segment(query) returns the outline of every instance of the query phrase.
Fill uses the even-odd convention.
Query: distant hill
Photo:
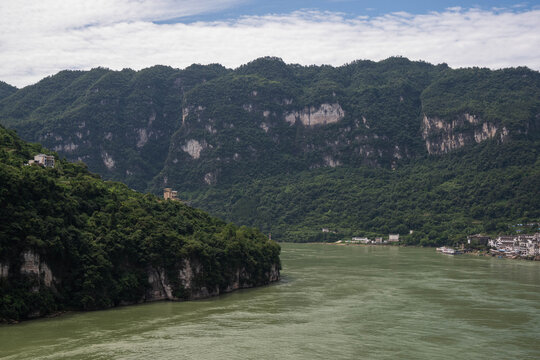
[[[479,68],[457,69],[394,57],[379,62],[358,61],[338,67],[285,64],[280,58],[265,57],[255,60],[234,70],[217,65],[193,65],[183,70],[157,66],[136,72],[131,70],[115,71],[100,68],[89,71],[65,71],[22,89],[0,101],[0,121],[28,140],[41,142],[73,161],[82,160],[107,179],[120,180],[135,189],[159,193],[164,186],[173,187],[194,204],[235,222],[256,225],[266,231],[272,231],[283,240],[320,239],[319,227],[335,227],[342,236],[362,232],[378,233],[399,232],[411,243],[432,243],[452,242],[470,231],[495,231],[518,219],[539,219],[538,208],[524,203],[509,205],[509,193],[501,192],[498,198],[474,191],[468,204],[460,200],[447,202],[450,193],[441,192],[433,201],[416,202],[417,197],[397,190],[402,183],[398,175],[426,197],[433,189],[426,184],[441,185],[450,179],[462,181],[464,186],[481,172],[485,178],[495,176],[494,169],[506,169],[496,177],[504,176],[505,187],[517,189],[523,181],[534,181],[540,125],[540,74],[525,67],[493,71]],[[437,220],[436,230],[427,225],[440,214],[446,220],[458,212],[465,223],[443,232],[445,220]],[[298,215],[285,216],[284,203],[276,204],[277,195],[290,194],[291,184],[281,187],[290,178],[298,195],[286,198],[294,203],[286,207]],[[472,208],[481,204],[502,207],[505,211],[472,215]],[[314,180],[333,183],[313,194]],[[370,184],[367,173],[386,181]],[[457,195],[465,197],[462,186],[451,187]],[[519,164],[519,175],[512,177],[506,171],[516,172],[512,164]],[[319,203],[328,205],[329,199],[339,199],[333,206],[312,206]],[[493,191],[503,191],[499,183],[489,183]],[[525,198],[538,199],[535,191],[523,194]],[[382,190],[391,200],[373,197]],[[404,217],[416,217],[416,222],[406,222]],[[438,177],[441,173],[447,173],[447,180]],[[451,166],[449,173],[440,166]]]
[[[89,172],[83,163],[69,163],[38,145],[25,143],[12,132],[0,126],[0,261],[0,322],[31,318],[69,309],[84,310],[105,308],[126,304],[166,299],[176,300],[202,298],[241,288],[265,284],[279,279],[279,246],[253,228],[238,228],[176,201],[161,200],[153,195],[138,193],[119,183],[102,181],[98,176]],[[24,165],[38,153],[48,153],[57,157],[54,167],[45,168],[38,165]]]

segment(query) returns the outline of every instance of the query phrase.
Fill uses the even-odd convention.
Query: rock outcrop
[[[337,122],[345,116],[345,112],[339,104],[335,103],[336,104],[322,104],[317,108],[313,106],[304,108],[303,110],[291,112],[285,115],[285,120],[293,125],[298,119],[303,125],[307,126],[324,125]]]
[[[425,141],[426,149],[429,154],[443,154],[473,143],[479,143],[488,139],[499,138],[502,142],[508,137],[509,131],[503,126],[490,122],[483,122],[477,116],[465,113],[450,121],[443,120],[438,117],[429,117],[424,113],[422,124],[422,137]]]
[[[39,283],[45,286],[49,287],[53,285],[53,281],[58,281],[53,275],[51,270],[47,263],[41,260],[40,255],[30,250],[23,253],[23,262],[19,271],[24,274],[37,277]]]
[[[201,151],[205,149],[207,145],[204,141],[202,142],[198,142],[200,141],[194,139],[190,139],[190,140],[186,142],[186,144],[182,146],[182,150],[190,155],[193,159],[197,159],[200,157]]]
[[[194,65],[183,70],[160,66],[138,71],[113,71],[102,68],[66,74],[58,74],[0,100],[0,122],[16,130],[27,140],[40,142],[71,161],[84,161],[88,167],[108,180],[118,180],[139,191],[160,193],[164,187],[173,187],[181,192],[206,191],[208,186],[225,186],[327,166],[371,166],[396,169],[400,162],[430,154],[442,154],[490,139],[506,141],[507,137],[539,132],[540,73],[523,68],[492,71],[487,69],[456,69],[398,58],[393,58],[378,62],[352,62],[341,67],[288,65],[279,59],[260,59],[235,69],[227,69],[216,64],[205,66]],[[66,88],[74,90],[67,97]]]
[[[14,259],[13,263],[8,261],[0,262],[0,279],[7,278],[10,276],[16,275],[18,267],[18,273],[25,276],[32,281],[31,292],[39,292],[41,287],[51,288],[56,292],[55,285],[60,283],[60,280],[54,276],[48,264],[42,260],[41,256],[32,250],[29,250],[22,253],[19,259]],[[35,312],[29,317],[38,317],[40,316],[39,312]]]
[[[149,289],[145,295],[144,301],[148,302],[152,301],[169,300],[177,301],[182,300],[193,300],[211,297],[236,290],[268,284],[280,280],[280,272],[278,264],[274,264],[269,271],[265,273],[264,282],[258,282],[253,280],[251,274],[247,272],[245,268],[237,269],[229,279],[229,283],[226,287],[220,288],[219,286],[211,287],[197,285],[197,278],[200,278],[204,270],[201,264],[195,260],[184,260],[175,280],[174,281],[183,290],[179,293],[175,293],[174,286],[163,268],[148,267],[147,271],[148,277]]]
[[[263,280],[254,280],[252,275],[244,268],[236,269],[228,279],[228,283],[224,286],[209,287],[202,285],[200,280],[203,276],[205,270],[201,263],[194,259],[182,261],[180,268],[176,273],[176,279],[170,279],[167,274],[171,274],[165,268],[148,266],[146,270],[148,277],[148,288],[138,302],[150,302],[164,300],[176,301],[201,299],[215,296],[239,289],[249,288],[268,284],[280,280],[280,266],[276,264],[272,265],[269,271],[265,272]],[[56,292],[55,285],[61,284],[61,278],[54,275],[49,266],[35,251],[28,250],[23,253],[18,263],[22,263],[19,272],[35,282],[31,291],[38,292],[43,288],[51,288]],[[10,277],[10,262],[0,262],[0,279]],[[33,318],[43,316],[38,311],[29,316]],[[122,302],[121,305],[128,305],[132,303]]]
[[[9,264],[0,262],[0,279],[8,277],[9,273]]]

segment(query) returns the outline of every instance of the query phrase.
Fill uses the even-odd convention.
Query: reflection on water
[[[0,326],[0,356],[9,359],[110,359],[147,359],[151,356],[158,359],[435,359],[540,359],[540,263],[464,256],[453,257],[437,254],[434,250],[413,248],[282,244],[283,280],[268,287],[240,291],[213,299],[181,303],[161,302],[95,312],[70,314],[57,318],[32,321],[12,326]]]

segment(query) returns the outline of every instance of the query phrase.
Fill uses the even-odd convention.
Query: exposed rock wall
[[[58,280],[54,277],[50,268],[46,263],[42,261],[39,255],[32,251],[27,251],[23,253],[23,262],[19,271],[24,274],[37,276],[40,282],[43,281],[43,285],[49,287],[53,285],[53,281],[57,281]]]
[[[269,271],[265,273],[265,278],[262,283],[253,281],[251,275],[244,268],[238,269],[230,279],[227,287],[220,289],[219,287],[211,288],[204,286],[198,286],[196,278],[200,278],[204,271],[203,267],[197,260],[184,260],[175,280],[184,289],[184,293],[182,297],[177,297],[174,292],[174,287],[163,268],[148,267],[147,270],[149,288],[141,299],[141,302],[146,302],[164,300],[174,300],[197,299],[205,298],[233,291],[238,289],[247,288],[268,284],[279,280],[280,276],[279,266],[277,264],[273,265]],[[41,285],[48,287],[54,287],[55,284],[59,284],[61,280],[54,276],[49,266],[43,261],[39,255],[32,251],[27,251],[22,254],[22,263],[20,269],[20,273],[36,278]],[[0,263],[0,278],[6,278],[9,274],[9,263]],[[35,287],[32,291],[39,291],[39,287]]]
[[[0,279],[8,277],[9,273],[9,264],[0,262]]]
[[[425,142],[427,150],[429,154],[443,154],[473,143],[479,143],[488,139],[499,138],[502,142],[508,137],[509,133],[505,127],[491,122],[482,122],[477,116],[465,113],[450,121],[446,121],[436,117],[429,117],[424,114],[422,125],[422,136]]]
[[[321,104],[319,108],[312,106],[308,108],[307,107],[300,111],[296,111],[285,114],[285,120],[293,125],[298,119],[303,125],[308,126],[323,125],[331,123],[335,123],[342,119],[346,114],[339,104],[335,103],[336,104]]]
[[[253,281],[251,276],[244,268],[236,270],[227,287],[221,290],[217,285],[215,288],[209,288],[205,286],[196,286],[196,280],[203,272],[203,266],[195,260],[185,260],[182,267],[178,273],[178,279],[180,284],[185,291],[184,298],[178,298],[173,292],[173,286],[162,268],[155,268],[151,267],[147,268],[148,280],[150,286],[143,301],[175,300],[182,300],[186,298],[192,300],[206,298],[244,288],[248,288],[266,284],[280,280],[280,273],[278,264],[273,265],[269,271],[265,273],[265,279],[264,283],[257,283]]]
[[[145,128],[141,128],[136,130],[138,135],[136,147],[139,148],[143,147],[148,141],[148,134],[146,129]]]
[[[103,162],[107,168],[107,169],[111,170],[115,166],[115,162],[111,155],[106,152],[102,152],[102,156]]]
[[[173,298],[172,289],[169,284],[165,277],[164,273],[164,269],[157,269],[150,266],[147,270],[148,278],[148,282],[150,286],[149,291],[148,289],[144,301],[155,301],[171,299]]]
[[[197,159],[200,157],[201,151],[205,149],[207,144],[203,141],[202,143],[197,140],[193,139],[190,139],[186,144],[182,146],[182,150],[188,153],[193,159]]]

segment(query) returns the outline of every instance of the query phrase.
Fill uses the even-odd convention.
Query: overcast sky
[[[412,1],[369,0],[365,1],[343,0],[278,0],[268,1],[240,0],[22,0],[13,1],[0,0],[0,79],[18,87],[28,85],[64,69],[88,69],[99,66],[115,69],[130,68],[139,69],[157,64],[183,68],[193,63],[219,63],[233,68],[261,56],[279,56],[289,63],[340,65],[358,59],[378,60],[397,55],[433,63],[447,63],[453,67],[480,66],[494,68],[524,65],[540,71],[540,1],[516,2],[500,0],[486,1]]]

